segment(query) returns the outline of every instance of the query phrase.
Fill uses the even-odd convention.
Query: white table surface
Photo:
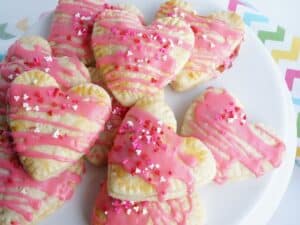
[[[293,34],[300,36],[300,27],[299,23],[300,19],[300,0],[247,0],[252,3],[262,12],[269,17],[276,23],[280,24]],[[28,24],[32,23],[34,19],[37,19],[41,12],[47,11],[53,9],[56,3],[55,0],[42,1],[34,0],[26,0],[22,1],[18,0],[9,0],[9,4],[7,0],[0,0],[0,23],[7,22],[16,24],[18,22],[23,18],[28,17]],[[289,187],[281,204],[273,218],[268,225],[300,225],[300,215],[299,211],[300,205],[300,167],[295,166],[294,173]],[[24,7],[24,1],[28,2],[28,7]],[[14,14],[13,12],[22,12],[22,15],[18,14]],[[4,41],[0,41],[0,46],[6,43]],[[231,224],[223,224],[227,225]]]

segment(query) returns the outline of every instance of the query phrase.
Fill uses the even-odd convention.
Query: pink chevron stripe
[[[240,0],[231,0],[229,1],[228,10],[236,12],[238,4],[239,5],[241,5],[246,6],[248,5]]]
[[[300,70],[296,70],[288,69],[286,73],[286,75],[285,79],[288,87],[290,91],[292,90],[294,81],[296,79],[300,79]]]

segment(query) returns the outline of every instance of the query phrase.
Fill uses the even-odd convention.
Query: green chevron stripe
[[[7,23],[3,24],[0,24],[0,39],[3,40],[7,40],[15,37],[15,36],[6,32],[5,30],[7,26]]]
[[[267,31],[263,31],[263,30],[258,32],[258,36],[263,43],[264,43],[268,40],[276,41],[280,41],[280,42],[284,41],[285,33],[285,29],[282,27],[278,26],[276,32]]]

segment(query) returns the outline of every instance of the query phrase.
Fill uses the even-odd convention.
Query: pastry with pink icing
[[[230,93],[223,89],[213,88],[209,88],[200,96],[195,100],[189,108],[186,113],[181,131],[181,134],[185,136],[192,136],[198,138],[210,149],[217,163],[217,174],[214,180],[218,183],[223,183],[229,180],[237,180],[252,177],[258,177],[265,174],[272,169],[280,166],[285,149],[285,143],[262,125],[249,122],[246,113],[241,105]]]
[[[107,164],[107,155],[113,144],[114,140],[115,137],[119,127],[121,124],[129,108],[123,106],[114,99],[112,101],[112,111],[110,117],[106,123],[103,131],[100,133],[98,138],[95,144],[91,149],[89,153],[86,156],[89,162],[96,166],[102,166]]]
[[[98,12],[104,9],[106,0],[59,0],[57,7],[56,7],[48,39],[49,40],[55,56],[66,56],[77,57],[88,66],[94,63],[94,59],[92,50],[90,44],[92,31],[95,17]]]
[[[31,178],[24,170],[18,159],[17,155],[13,152],[11,143],[8,138],[8,134],[5,129],[1,129],[0,150],[0,225],[31,225],[35,224],[54,212],[68,200],[70,200],[74,192],[75,188],[79,185],[84,168],[84,165],[82,160],[74,164],[63,173],[46,181],[37,181]]]
[[[210,182],[215,176],[216,169],[215,162],[211,153],[203,143],[195,138],[185,138],[181,137],[176,134],[176,122],[175,117],[170,107],[166,104],[161,96],[141,98],[127,113],[119,129],[112,148],[108,155],[108,191],[110,196],[117,199],[135,201],[164,200],[179,198],[187,195],[193,193],[196,187]]]
[[[64,89],[68,89],[76,85],[90,82],[90,77],[89,73],[87,69],[77,58],[65,57],[53,57],[51,49],[49,44],[46,40],[41,37],[37,36],[27,36],[19,39],[9,48],[8,53],[4,61],[0,65],[1,85],[7,85],[17,76],[23,72],[28,71],[34,69],[38,69],[44,71],[48,73],[55,78],[59,85]]]
[[[124,106],[129,106],[134,105],[137,100],[145,96],[154,95],[162,89],[175,78],[176,74],[180,72],[190,56],[194,43],[194,35],[189,25],[177,18],[166,18],[158,19],[148,26],[144,26],[139,17],[135,14],[125,9],[106,9],[97,16],[92,36],[92,45],[96,61],[96,65],[107,86],[117,100]]]
[[[89,82],[90,80],[90,76],[86,67],[76,58],[62,57],[53,57],[49,43],[41,37],[37,36],[27,36],[19,39],[9,48],[7,56],[0,64],[0,125],[6,124],[6,116],[7,100],[6,98],[8,89],[12,81],[23,72],[31,70],[36,68],[47,72],[56,79],[62,89],[68,89],[76,85]]]
[[[57,82],[50,75],[38,70],[31,70],[20,75],[13,81],[9,90],[9,123],[12,133],[16,150],[25,169],[35,180],[45,180],[55,176],[69,167],[75,162],[79,160],[83,155],[89,152],[90,148],[95,142],[100,132],[104,129],[104,125],[110,115],[111,109],[111,101],[109,96],[105,90],[97,85],[89,84],[82,84],[65,91],[61,90]]]
[[[108,195],[106,185],[104,184],[99,192],[93,211],[91,225],[117,225],[121,224],[136,225],[203,225],[205,216],[204,210],[201,205],[199,197],[196,193],[176,199],[165,201],[149,201],[137,202],[114,199]]]
[[[185,91],[207,81],[217,77],[225,70],[231,67],[233,61],[237,56],[239,52],[240,46],[244,38],[244,25],[240,16],[232,12],[220,12],[214,13],[208,16],[201,16],[196,13],[190,4],[182,0],[169,0],[162,5],[157,15],[158,18],[171,17],[179,17],[189,24],[194,32],[195,36],[195,46],[193,50],[192,55],[188,62],[183,69],[178,75],[171,85],[176,91]]]

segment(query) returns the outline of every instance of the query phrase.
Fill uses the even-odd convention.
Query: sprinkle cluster
[[[234,102],[230,102],[227,108],[226,107],[222,113],[217,115],[216,118],[218,120],[222,120],[228,122],[226,123],[231,123],[240,122],[238,123],[242,126],[245,125],[247,121],[247,117],[245,113],[243,112],[241,108],[237,106]]]
[[[111,207],[110,207],[114,213],[121,213],[125,212],[128,215],[136,214],[143,215],[148,215],[147,204],[146,202],[139,202],[127,201],[110,198],[111,203]],[[104,214],[106,215],[110,214],[109,213],[108,207],[104,207],[103,210]]]

